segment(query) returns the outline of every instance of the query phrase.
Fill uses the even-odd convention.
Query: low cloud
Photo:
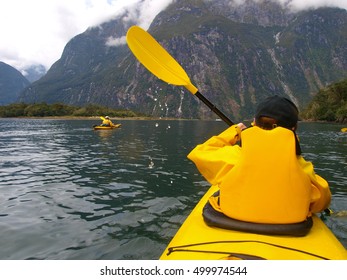
[[[126,43],[126,36],[123,36],[119,38],[109,37],[107,41],[106,40],[106,45],[112,47],[116,47],[121,45],[125,45]]]
[[[345,0],[271,0],[269,1],[280,3],[283,7],[287,7],[293,11],[297,11],[315,8],[324,7],[336,7],[344,9],[347,9],[347,1]],[[231,0],[229,1],[230,5],[240,5],[244,4],[247,0]],[[251,1],[258,2],[262,2],[266,0],[253,0]],[[208,0],[211,1],[215,1],[213,0]]]
[[[131,7],[131,11],[128,15],[133,16],[142,27],[147,28],[156,15],[169,4],[173,0],[72,0],[1,0],[0,3],[0,36],[1,40],[0,49],[0,60],[16,68],[21,71],[33,65],[37,65],[41,64],[48,69],[53,63],[59,59],[66,44],[73,37],[83,32],[89,27],[98,25],[115,17]],[[108,43],[111,44],[122,44],[123,38],[111,38]]]
[[[173,2],[173,0],[160,1],[152,0],[145,0],[137,3],[133,5],[127,6],[125,9],[127,15],[123,19],[124,22],[130,22],[135,23],[145,29],[149,27],[156,15],[166,8],[167,6]],[[124,36],[119,38],[111,37],[107,39],[106,46],[117,46],[126,44],[126,37]]]
[[[323,7],[336,7],[344,9],[347,9],[347,1],[343,0],[270,0],[270,1],[279,3],[283,6],[287,7],[294,11],[297,11],[309,9]],[[247,0],[230,0],[238,4],[242,4]],[[252,0],[256,2],[261,2],[265,0]]]

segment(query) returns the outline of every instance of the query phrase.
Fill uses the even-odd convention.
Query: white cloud
[[[97,25],[108,20],[123,11],[124,7],[134,6],[137,9],[141,8],[141,12],[137,16],[137,20],[143,27],[147,27],[159,11],[173,1],[171,0],[59,0],[0,0],[0,36],[1,40],[0,49],[0,60],[11,65],[19,70],[22,70],[31,65],[42,64],[48,69],[55,61],[59,59],[66,44],[71,38],[85,31],[88,27]]]
[[[118,46],[126,44],[126,36],[121,36],[123,37],[117,38],[112,37],[108,38],[108,39],[106,43],[107,46]]]
[[[283,6],[287,6],[295,11],[313,8],[324,7],[337,7],[345,9],[347,9],[347,0],[271,0],[269,1],[281,3]],[[243,4],[247,0],[230,0],[230,3],[235,3],[233,4],[239,5]],[[261,2],[265,0],[252,0],[256,2]],[[212,1],[214,0],[209,0]]]
[[[347,9],[347,1],[345,0],[273,0],[271,1],[276,1],[286,5],[294,10],[301,10],[313,8],[324,7],[337,7],[345,9]]]
[[[123,18],[124,21],[130,21],[137,22],[137,24],[147,30],[155,16],[161,11],[167,7],[173,0],[160,1],[158,0],[145,0],[147,1],[142,1],[133,5],[127,7],[127,11],[128,9],[128,14],[126,18]],[[109,46],[117,46],[121,45],[126,44],[126,37],[124,36],[120,38],[109,37],[106,43]]]
[[[156,15],[162,10],[163,10],[167,7],[169,3],[173,2],[173,0],[169,0],[163,1],[165,0],[160,1],[156,0],[147,0],[149,1],[144,1],[140,4],[139,9],[141,11],[140,16],[138,20],[139,20],[141,26],[147,29],[153,20],[155,16]]]

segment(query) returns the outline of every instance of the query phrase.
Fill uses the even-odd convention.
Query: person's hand
[[[237,125],[240,129],[241,131],[247,128],[247,126],[242,123],[238,123],[238,125]]]

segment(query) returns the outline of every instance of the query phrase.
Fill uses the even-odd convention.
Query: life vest
[[[311,183],[308,175],[304,173],[298,162],[295,151],[295,135],[291,130],[280,127],[270,130],[265,130],[258,127],[253,127],[243,131],[241,135],[242,146],[240,159],[224,178],[220,185],[220,210],[226,215],[232,218],[248,222],[278,224],[303,222],[309,214],[309,209],[311,198]]]
[[[111,121],[107,119],[104,119],[102,123],[103,126],[111,126]]]

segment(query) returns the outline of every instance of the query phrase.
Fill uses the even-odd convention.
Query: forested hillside
[[[309,119],[317,121],[331,121],[336,122],[347,123],[347,79],[340,81],[331,85],[325,88],[320,90],[314,97],[307,108],[303,113],[303,117],[306,119]]]

